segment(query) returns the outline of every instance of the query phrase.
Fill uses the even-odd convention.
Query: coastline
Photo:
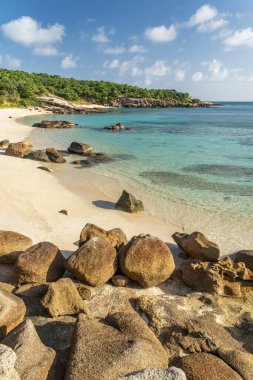
[[[67,254],[75,250],[80,231],[86,223],[94,223],[105,229],[120,227],[126,234],[128,238],[139,233],[148,233],[158,237],[168,243],[173,251],[178,249],[170,236],[177,230],[181,230],[171,224],[165,222],[160,218],[151,215],[146,211],[140,214],[128,214],[113,209],[111,204],[118,199],[112,199],[110,195],[104,190],[107,186],[116,188],[119,195],[124,188],[119,188],[117,181],[88,172],[83,172],[86,180],[75,184],[76,191],[72,188],[61,185],[66,181],[70,181],[72,166],[68,165],[50,164],[54,172],[50,173],[37,169],[39,162],[6,156],[2,152],[1,159],[0,181],[2,185],[0,198],[1,216],[1,229],[16,231],[31,237],[34,243],[41,241],[49,241],[59,246],[63,253]],[[7,139],[16,142],[30,137],[32,131],[31,127],[23,125],[16,119],[31,115],[41,115],[42,113],[35,110],[11,109],[0,109],[0,140]],[[33,148],[45,147],[45,142],[36,140]],[[60,209],[65,209],[69,212],[68,216],[59,213]]]

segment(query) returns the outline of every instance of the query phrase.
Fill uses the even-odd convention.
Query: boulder
[[[114,125],[110,125],[103,128],[106,130],[115,131],[123,131],[125,128],[125,126],[120,123],[118,123]]]
[[[80,313],[72,339],[72,344],[66,376],[65,380],[81,380],[85,379],[94,380],[111,380],[129,373],[146,368],[167,368],[168,364],[168,358],[166,353],[161,344],[142,319],[134,312],[121,311],[108,315],[106,319],[101,321],[94,318],[90,319]]]
[[[253,250],[244,250],[237,252],[235,256],[234,263],[243,262],[247,268],[253,272]]]
[[[15,366],[16,358],[17,358],[15,353],[12,349],[5,345],[1,344],[0,345],[0,379],[3,380],[18,380],[20,379],[14,367]]]
[[[31,320],[28,319],[17,327],[3,339],[2,343],[11,348],[16,353],[17,357],[15,368],[22,380],[47,380],[51,368],[55,358],[55,351],[50,348],[45,346],[41,341],[37,333]]]
[[[48,128],[58,128],[56,129],[65,128],[71,128],[75,126],[76,124],[71,122],[65,121],[59,121],[51,120],[53,121],[44,120],[39,123],[35,123],[34,122],[33,127]]]
[[[43,283],[52,282],[57,280],[61,277],[64,272],[64,268],[63,264],[64,260],[63,256],[57,246],[49,242],[41,242],[31,247],[21,254],[19,256],[15,264],[13,275],[13,280],[14,284],[19,285],[26,283]]]
[[[6,155],[18,157],[23,157],[29,153],[32,149],[32,144],[30,140],[25,140],[25,141],[14,143],[10,143],[7,148],[5,152]]]
[[[191,257],[195,259],[207,261],[216,261],[219,259],[220,251],[219,246],[215,243],[212,242],[205,237],[202,233],[198,232],[194,232],[190,234],[175,232],[172,236],[174,240],[182,250],[188,254]]]
[[[107,282],[115,273],[117,269],[117,254],[115,249],[111,245],[108,241],[100,237],[93,237],[85,243],[73,254],[66,260],[65,265],[66,269],[75,277],[80,280],[92,286],[99,286]]]
[[[228,257],[216,263],[212,262],[205,262],[197,260],[192,260],[182,263],[179,268],[178,271],[184,283],[192,289],[196,291],[215,293],[226,296],[241,297],[241,284],[239,280],[253,280],[253,273],[246,268],[245,264],[241,262],[234,264],[231,259]]]
[[[146,287],[158,286],[160,284],[170,277],[175,268],[173,256],[167,245],[158,238],[147,235],[141,235],[132,238],[128,244],[121,249],[120,254],[120,268],[123,273],[132,280],[137,281],[141,286]]]
[[[46,153],[50,161],[56,163],[65,163],[66,161],[63,157],[61,153],[59,152],[54,148],[47,148],[46,151]]]
[[[14,265],[12,264],[1,264],[0,262],[0,281],[3,283],[10,283],[12,282],[13,274]]]
[[[44,297],[42,298],[41,302],[51,317],[56,317],[66,315],[73,315],[77,314],[82,313],[88,314],[88,309],[80,295],[74,283],[70,279],[66,278],[62,278],[57,281],[49,284],[48,290]]]
[[[0,282],[0,290],[5,290],[11,293],[14,291],[15,287],[12,285],[8,283]]]
[[[32,246],[33,242],[30,238],[24,235],[11,231],[2,231],[4,230],[0,231],[0,263],[6,263],[11,264],[15,262],[19,254],[23,251]]]
[[[134,373],[126,375],[126,376],[115,379],[113,380],[187,380],[184,372],[179,368],[174,367],[170,367],[167,369],[146,369],[139,371],[135,371]]]
[[[127,240],[126,236],[123,231],[119,228],[115,228],[108,231],[105,230],[93,224],[87,223],[81,232],[80,236],[79,245],[80,246],[86,242],[90,239],[94,237],[100,237],[109,242],[113,247],[117,249],[122,245],[126,244]]]
[[[126,287],[129,283],[130,282],[128,277],[121,275],[114,275],[111,280],[114,286],[119,287]]]
[[[43,316],[47,316],[47,314],[45,310],[41,304],[41,298],[44,297],[48,289],[48,284],[44,284],[32,283],[33,284],[28,284],[22,285],[15,289],[14,294],[23,299],[24,302],[26,306],[26,316],[34,316],[38,315]]]
[[[8,146],[10,142],[8,139],[6,139],[1,141],[0,142],[0,149],[5,150]]]
[[[251,353],[239,351],[240,350],[220,350],[219,348],[218,353],[221,358],[225,362],[231,367],[245,380],[252,380],[253,378],[253,356]]]
[[[13,294],[5,290],[0,290],[0,340],[5,336],[18,325],[23,321],[26,312],[26,308],[24,302]]]
[[[205,353],[197,353],[195,354],[189,355],[179,358],[177,365],[179,367],[184,371],[188,380],[242,380],[242,377],[238,374],[221,359],[211,354]]]
[[[92,147],[90,145],[82,143],[76,142],[72,142],[69,147],[68,150],[69,152],[82,155],[89,155],[92,151]]]
[[[116,209],[127,212],[132,213],[136,213],[140,211],[143,211],[144,209],[143,203],[139,200],[138,200],[131,194],[123,190],[122,194],[117,202],[116,201],[115,207]]]
[[[46,152],[46,149],[41,149],[43,150],[35,150],[29,153],[25,156],[25,158],[37,161],[46,162],[50,162],[50,160]]]

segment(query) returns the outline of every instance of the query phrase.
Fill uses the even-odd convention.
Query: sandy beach
[[[62,178],[68,178],[71,183],[71,172],[72,166],[68,164],[49,164],[53,170],[52,174],[36,168],[41,164],[35,161],[6,156],[2,150],[0,163],[1,167],[0,174],[1,187],[0,204],[1,212],[0,221],[1,229],[16,231],[31,237],[34,243],[41,241],[49,241],[55,243],[66,254],[75,250],[80,232],[86,223],[94,223],[106,229],[120,227],[126,234],[128,238],[139,233],[148,233],[158,237],[170,244],[173,251],[175,247],[170,236],[179,228],[165,222],[161,219],[150,215],[146,212],[135,215],[128,214],[114,210],[113,205],[123,190],[117,181],[87,172],[85,180],[67,188],[62,185]],[[32,131],[31,127],[20,124],[17,119],[25,116],[41,114],[39,111],[23,109],[0,109],[0,140],[9,139],[12,143],[28,138]],[[37,138],[33,149],[47,147]],[[108,196],[107,188],[113,189],[114,198]],[[58,213],[63,209],[68,210],[68,216]]]

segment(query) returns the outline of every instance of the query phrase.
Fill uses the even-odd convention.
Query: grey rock
[[[133,195],[129,193],[124,190],[118,201],[116,202],[115,207],[116,209],[127,212],[132,213],[136,213],[140,211],[143,211],[144,209],[143,203],[139,200],[136,199]]]

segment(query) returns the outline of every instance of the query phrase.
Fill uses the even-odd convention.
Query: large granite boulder
[[[113,380],[187,380],[184,372],[179,368],[173,367],[171,367],[167,369],[146,369],[139,371],[135,371],[134,373],[126,375],[126,376],[115,379]]]
[[[68,151],[75,154],[85,155],[89,155],[92,151],[92,147],[90,145],[82,143],[76,142],[72,142],[68,148]]]
[[[178,361],[177,366],[181,368],[185,373],[188,380],[242,380],[242,377],[229,366],[225,362],[219,358],[211,354],[205,353],[197,353],[195,354],[189,355],[181,357]]]
[[[61,153],[54,148],[47,148],[46,150],[46,154],[51,162],[58,163],[65,163],[66,161],[64,157],[63,157]]]
[[[111,380],[129,373],[146,368],[167,368],[168,364],[168,358],[166,353],[161,344],[142,319],[134,312],[119,312],[109,315],[105,320],[91,319],[80,314],[72,339],[72,344],[69,362],[66,375],[66,380],[81,380],[85,379],[94,380]]]
[[[127,240],[126,236],[123,231],[119,228],[115,228],[108,231],[105,230],[93,224],[87,223],[83,229],[82,230],[80,235],[79,246],[80,246],[86,242],[90,239],[94,237],[100,237],[109,242],[113,247],[117,249],[122,245],[126,244]]]
[[[138,200],[131,194],[123,190],[122,194],[118,200],[115,205],[115,208],[119,210],[131,213],[136,213],[140,211],[143,211],[144,209],[143,203],[139,200]]]
[[[243,262],[247,268],[253,272],[253,250],[244,250],[237,252],[235,256],[234,263]]]
[[[25,140],[25,141],[14,143],[10,143],[7,148],[5,152],[6,155],[18,157],[23,157],[29,153],[32,149],[32,142],[29,140]]]
[[[17,357],[14,351],[9,347],[5,345],[1,344],[0,345],[0,379],[3,380],[20,380],[20,378],[16,371],[14,367],[15,365],[16,359]]]
[[[108,241],[100,237],[93,237],[85,243],[73,254],[66,260],[65,265],[66,269],[75,277],[80,280],[92,286],[98,286],[102,285],[108,281],[115,273],[117,269],[117,252]]]
[[[70,279],[66,278],[62,278],[57,281],[49,284],[48,290],[44,297],[42,298],[41,302],[51,317],[56,317],[64,315],[70,315],[82,313],[88,314],[88,309],[80,295],[74,283]]]
[[[2,231],[4,230],[0,231],[0,263],[6,263],[10,264],[14,263],[20,253],[28,248],[32,246],[33,242],[30,238],[16,232],[10,231]]]
[[[195,259],[210,261],[216,261],[219,259],[220,251],[219,246],[215,243],[212,242],[205,237],[202,233],[198,232],[194,232],[190,234],[175,232],[172,236],[174,240],[182,250],[188,254],[191,257]]]
[[[138,282],[141,286],[146,287],[158,286],[160,284],[170,277],[175,268],[173,256],[167,245],[158,238],[147,235],[142,235],[132,238],[128,244],[121,249],[120,254],[120,267],[123,273],[131,279]]]
[[[49,373],[55,358],[55,351],[42,343],[37,333],[31,320],[28,319],[17,327],[3,339],[2,343],[7,346],[13,349],[17,356],[17,359],[15,364],[15,368],[22,380],[48,380]]]
[[[0,340],[5,336],[18,325],[23,321],[26,312],[26,308],[24,302],[16,296],[7,291],[2,289],[0,292]]]
[[[245,380],[252,380],[253,378],[253,355],[250,353],[237,350],[220,350],[219,348],[218,353],[221,358],[225,362],[231,367]]]
[[[49,242],[42,242],[35,245],[28,249],[20,255],[16,261],[13,276],[13,284],[20,285],[26,283],[43,283],[52,282],[57,280],[63,275],[64,271],[64,265],[63,267],[64,258],[58,247],[53,244]]]
[[[50,121],[46,120],[44,120],[39,123],[35,123],[34,122],[33,127],[48,128],[55,128],[59,129],[64,128],[71,128],[75,126],[76,124],[71,122],[65,121],[58,121],[54,120]]]

